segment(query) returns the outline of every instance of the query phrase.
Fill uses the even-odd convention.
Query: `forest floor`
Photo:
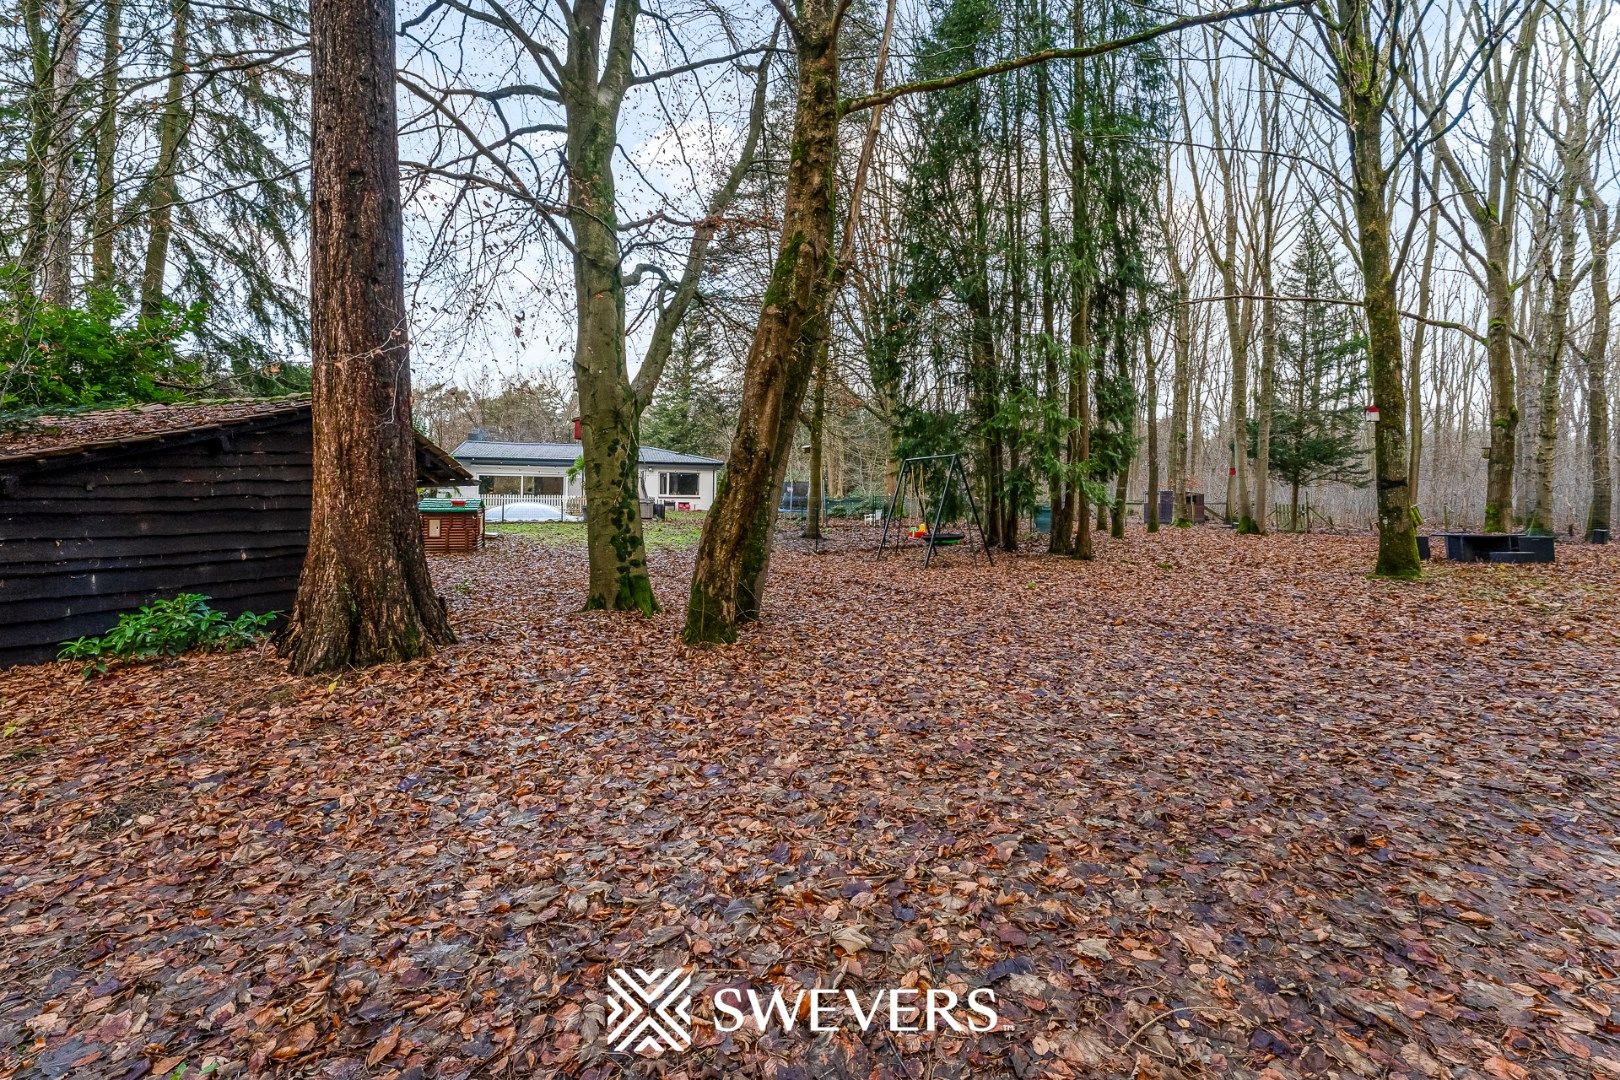
[[[1090,564],[1031,554],[973,565],[958,551],[925,572],[916,553],[874,564],[869,531],[842,532],[818,555],[789,540],[775,562],[766,618],[735,647],[699,652],[675,644],[691,551],[655,545],[650,558],[665,613],[653,619],[579,613],[584,551],[515,535],[434,567],[462,641],[433,659],[326,679],[290,678],[267,650],[117,669],[88,683],[67,663],[0,672],[0,1077],[134,1077],[215,1064],[221,1077],[1231,1077],[1620,1077],[1620,549],[1562,545],[1556,567],[1447,566],[1413,586],[1368,581],[1369,538],[1240,537],[1205,528],[1106,542]],[[605,978],[619,966],[692,968],[704,996],[723,986],[994,989],[1001,1026],[987,1034],[715,1032],[702,996],[692,1048],[655,1057],[614,1053],[605,1038]]]

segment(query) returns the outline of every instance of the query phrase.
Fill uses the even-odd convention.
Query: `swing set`
[[[971,521],[978,534],[978,549],[989,563],[993,564],[982,524],[965,469],[958,454],[937,454],[907,458],[901,462],[897,486],[885,512],[877,557],[881,557],[888,545],[891,522],[895,523],[896,549],[907,546],[908,540],[920,540],[926,544],[924,567],[929,565],[936,548],[956,546],[969,542],[967,531],[942,531],[945,509],[954,487],[964,497],[971,516]],[[908,532],[898,520],[906,515],[908,483],[915,490],[919,511],[919,524]],[[932,523],[930,527],[926,487],[930,467],[941,461],[944,465],[933,500]]]

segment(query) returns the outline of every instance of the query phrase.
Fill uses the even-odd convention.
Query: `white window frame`
[[[660,470],[659,475],[659,493],[661,497],[687,499],[695,499],[701,497],[702,483],[701,472],[693,470],[665,471]],[[677,476],[691,476],[693,480],[693,490],[689,492],[680,492],[671,490],[671,478]]]

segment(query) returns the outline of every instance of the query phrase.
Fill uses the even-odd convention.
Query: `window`
[[[515,476],[486,476],[480,478],[480,486],[484,493],[496,495],[519,495],[521,477]]]
[[[534,494],[541,496],[564,496],[564,478],[560,476],[542,476],[533,477],[534,483]]]
[[[699,492],[699,474],[694,472],[661,472],[660,477],[660,494],[666,496],[697,496]]]

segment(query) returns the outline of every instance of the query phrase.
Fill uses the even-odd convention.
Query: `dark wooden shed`
[[[109,630],[119,614],[182,592],[202,593],[227,614],[289,609],[307,546],[311,496],[312,426],[308,400],[281,400],[185,405],[155,405],[42,419],[0,437],[0,667],[54,659],[60,642]],[[472,476],[442,450],[418,435],[418,484],[470,483]]]

